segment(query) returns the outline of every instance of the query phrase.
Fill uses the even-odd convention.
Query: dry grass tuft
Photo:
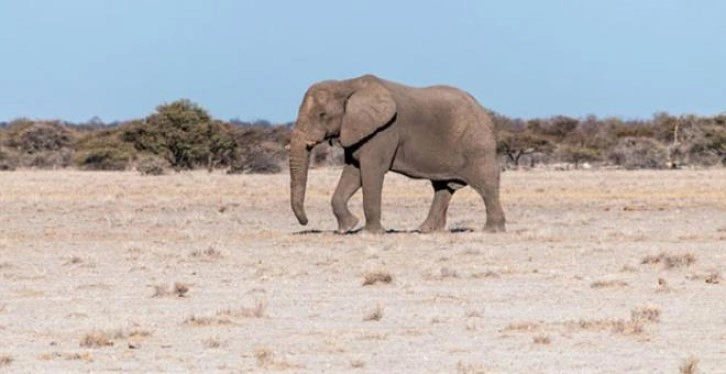
[[[456,368],[456,374],[484,374],[492,372],[483,365],[481,364],[465,364],[461,361],[458,361]]]
[[[202,327],[216,325],[225,325],[232,324],[231,320],[225,317],[221,317],[201,316],[192,315],[186,319],[181,323],[185,325],[190,325],[198,327]]]
[[[592,331],[610,331],[616,334],[625,335],[637,335],[645,332],[645,325],[651,323],[659,323],[661,314],[659,306],[649,305],[636,308],[631,311],[631,316],[630,320],[620,319],[609,319],[581,320],[574,322],[566,322],[565,325],[572,329],[576,329]]]
[[[498,272],[491,270],[487,270],[489,271],[475,273],[471,275],[471,278],[477,279],[490,278],[500,278],[500,274]]]
[[[670,292],[673,290],[669,285],[666,279],[661,277],[659,277],[657,281],[658,285],[656,289],[656,292],[661,293],[665,293]]]
[[[366,362],[362,360],[358,359],[355,359],[351,361],[351,368],[360,369],[364,368],[366,366]]]
[[[223,254],[218,250],[211,246],[206,249],[202,250],[195,250],[190,253],[190,257],[199,259],[214,260],[223,258]]]
[[[596,281],[590,284],[591,288],[595,289],[612,288],[622,288],[627,287],[630,285],[626,282],[621,280],[605,280],[601,281]]]
[[[628,273],[632,273],[637,272],[637,268],[633,266],[629,265],[624,265],[620,270],[620,272]]]
[[[131,330],[128,334],[129,337],[134,338],[144,338],[152,336],[152,332],[147,330],[142,330],[134,329],[136,330]]]
[[[191,287],[187,284],[179,282],[175,282],[173,286],[173,294],[174,294],[178,297],[183,297],[186,295],[190,288]]]
[[[539,330],[541,326],[541,323],[531,322],[514,322],[507,325],[504,329],[504,331],[516,331],[520,332],[525,331],[532,331]]]
[[[447,267],[442,267],[440,270],[440,279],[455,278],[459,278],[459,275],[456,269],[454,269]]]
[[[88,352],[79,352],[67,353],[54,352],[50,353],[45,353],[38,356],[38,359],[42,361],[47,361],[60,358],[64,359],[68,361],[79,361],[92,362],[93,358],[92,354]]]
[[[0,355],[0,367],[7,366],[9,366],[14,360],[11,356],[4,354],[2,355]]]
[[[74,255],[64,262],[64,265],[78,265],[83,263],[85,261],[80,256]]]
[[[696,374],[698,371],[698,367],[699,359],[693,356],[690,356],[690,357],[684,360],[679,368],[679,372],[682,374]]]
[[[687,267],[691,265],[696,262],[696,257],[692,253],[678,254],[670,254],[663,252],[657,255],[650,255],[646,256],[641,260],[641,264],[662,264],[665,269],[673,269],[678,268]]]
[[[534,344],[543,345],[547,345],[551,343],[551,339],[549,336],[542,334],[541,334],[533,337],[533,342]]]
[[[706,283],[711,284],[719,284],[722,278],[720,273],[718,272],[711,272],[710,274],[706,276],[705,281]]]
[[[247,308],[249,307],[244,307],[237,309],[233,309],[229,308],[220,310],[217,311],[216,315],[220,317],[245,318],[265,318],[267,311],[267,302],[263,300],[257,300],[254,307]]]
[[[175,282],[170,289],[165,285],[154,285],[154,292],[151,296],[155,298],[171,296],[182,297],[186,297],[186,295],[190,289],[190,285],[185,283],[179,282]]]
[[[388,271],[382,270],[376,270],[378,271],[373,271],[365,273],[364,277],[363,286],[373,285],[379,283],[386,284],[390,284],[393,280],[393,276]]]
[[[216,337],[211,337],[213,338],[209,338],[202,340],[202,344],[204,348],[211,349],[216,349],[222,347],[223,343],[220,339]]]
[[[659,307],[654,305],[647,305],[645,306],[637,307],[631,311],[631,321],[639,321],[655,323],[661,322],[660,321],[661,312]]]
[[[366,321],[379,321],[383,318],[384,312],[383,308],[379,303],[378,305],[370,311],[365,315],[363,320]]]
[[[257,363],[259,367],[267,367],[273,363],[275,354],[271,349],[267,348],[257,348],[254,353],[255,358],[257,359]]]
[[[110,346],[114,344],[110,333],[102,331],[93,331],[86,334],[81,340],[79,344],[80,347],[91,348],[98,348]]]

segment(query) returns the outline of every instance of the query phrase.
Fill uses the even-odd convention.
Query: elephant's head
[[[380,128],[391,122],[396,113],[396,104],[392,95],[382,84],[379,79],[373,76],[364,76],[356,79],[341,81],[329,81],[318,83],[310,87],[304,96],[293,131],[290,146],[291,207],[301,225],[306,225],[308,221],[304,206],[310,151],[315,145],[327,140],[338,138],[343,147],[349,147],[358,143],[374,133]]]

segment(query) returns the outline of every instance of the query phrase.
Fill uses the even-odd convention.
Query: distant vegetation
[[[169,170],[222,169],[232,173],[278,173],[285,167],[291,124],[274,125],[267,121],[246,122],[236,119],[225,121],[213,118],[204,108],[187,99],[159,105],[154,113],[142,119],[106,124],[96,118],[84,123],[72,123],[56,120],[17,119],[7,123],[0,122],[0,170],[12,170],[18,168],[39,168],[43,169],[74,168],[85,170],[137,170],[145,174],[163,174]],[[578,168],[586,165],[628,168],[672,168],[686,166],[708,167],[726,164],[726,113],[713,117],[703,117],[692,115],[673,116],[667,113],[657,113],[649,120],[627,120],[590,116],[583,118],[560,116],[523,120],[492,113],[498,132],[498,149],[504,168],[528,168],[543,165],[554,165],[561,168]],[[325,142],[313,150],[313,166],[342,164],[342,153],[339,147],[332,147]]]

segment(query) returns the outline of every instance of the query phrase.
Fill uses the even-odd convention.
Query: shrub
[[[236,157],[237,144],[234,140],[231,125],[218,121],[213,120],[205,110],[195,103],[185,99],[158,106],[155,112],[143,120],[133,122],[122,129],[122,140],[131,144],[139,151],[151,153],[166,159],[174,169],[192,169],[198,166],[205,166],[210,169],[220,165],[229,166]]]
[[[17,157],[13,157],[7,152],[0,149],[0,171],[4,171],[13,170],[17,167]]]
[[[600,155],[598,151],[594,149],[576,146],[565,145],[559,147],[557,151],[558,156],[562,161],[567,162],[574,163],[576,169],[581,163],[585,162],[600,161]]]
[[[74,162],[80,169],[87,170],[125,170],[129,168],[132,161],[136,159],[136,151],[132,145],[121,140],[121,132],[117,129],[110,130],[102,130],[98,132],[90,132],[82,139],[78,142],[77,151],[74,158]]]
[[[166,170],[168,169],[169,165],[167,161],[157,156],[148,156],[141,159],[138,164],[137,169],[142,175],[152,175],[156,176],[165,174]]]
[[[72,146],[74,140],[72,131],[56,122],[31,122],[27,120],[16,121],[10,124],[8,131],[9,138],[8,140],[9,146],[17,148],[20,152],[31,154],[47,151],[57,151]]]
[[[653,139],[649,138],[624,138],[619,140],[615,147],[608,153],[608,159],[616,165],[621,166],[627,169],[637,169],[644,168],[661,169],[666,166],[667,154],[665,146]]]
[[[542,154],[549,154],[554,148],[553,143],[544,136],[535,133],[530,129],[522,131],[509,131],[503,130],[498,133],[497,149],[498,153],[505,155],[507,157],[507,161],[518,167],[522,157],[527,155]]]
[[[234,164],[228,172],[230,174],[250,173],[257,174],[273,174],[281,172],[280,160],[271,153],[258,148],[247,153],[241,160]]]

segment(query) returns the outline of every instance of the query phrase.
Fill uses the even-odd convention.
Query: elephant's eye
[[[324,112],[320,112],[318,115],[320,119],[324,119],[326,116],[327,115],[326,112],[322,111]]]

